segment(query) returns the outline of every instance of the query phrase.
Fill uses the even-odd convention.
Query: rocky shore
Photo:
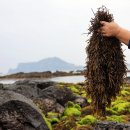
[[[0,130],[130,130],[130,86],[127,84],[124,85],[121,92],[115,101],[113,101],[111,108],[107,108],[107,114],[105,119],[94,115],[92,110],[91,103],[91,99],[88,98],[85,89],[84,83],[80,83],[76,84],[66,83],[46,82],[34,80],[21,80],[23,81],[18,81],[13,84],[0,84]]]
[[[13,74],[6,75],[4,76],[0,76],[0,79],[31,79],[36,78],[34,79],[38,78],[37,79],[45,78],[49,78],[63,76],[68,76],[79,75],[83,75],[84,72],[83,71],[79,71],[77,70],[76,72],[72,71],[68,72],[59,71],[53,72],[49,71],[39,72],[33,72],[27,73],[21,72]]]

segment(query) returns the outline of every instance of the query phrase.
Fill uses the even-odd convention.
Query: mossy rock
[[[111,108],[106,108],[106,111],[108,115],[117,115],[119,113]]]
[[[52,130],[52,128],[51,124],[47,119],[43,113],[42,116],[46,123],[49,129],[50,130]]]
[[[107,120],[109,121],[120,122],[124,122],[125,121],[123,116],[111,115],[113,116],[107,116]]]
[[[75,116],[70,116],[62,120],[58,123],[53,126],[53,130],[71,130],[76,127],[77,127],[76,120]]]
[[[68,86],[69,89],[74,93],[79,93],[79,90],[74,86]]]
[[[88,125],[81,125],[77,126],[78,127],[71,129],[74,130],[93,130],[92,126]]]
[[[56,118],[60,116],[60,114],[58,113],[52,112],[48,112],[47,114],[47,118],[55,118],[56,116]]]
[[[87,106],[83,108],[82,107],[81,114],[82,112],[81,116],[83,116],[84,118],[84,116],[93,114],[93,108],[90,104],[89,106]]]
[[[89,98],[87,101],[89,102],[87,103],[91,103],[92,101],[93,100]]]
[[[88,124],[87,125],[95,124],[97,121],[97,120],[94,116],[90,115],[88,115],[81,119],[82,120],[78,123],[82,125]]]
[[[64,111],[63,116],[73,116],[71,115],[80,116],[81,114],[81,107],[77,104],[72,103],[74,102],[69,101]]]
[[[52,124],[52,125],[56,123],[59,123],[61,121],[57,118],[51,118],[47,120]]]
[[[130,109],[130,102],[121,102],[123,103],[119,103],[113,106],[112,109],[117,112],[119,113],[128,112]]]
[[[121,96],[126,96],[130,95],[130,92],[126,90],[122,90],[121,92]]]

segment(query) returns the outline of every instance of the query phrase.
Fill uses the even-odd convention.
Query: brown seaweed
[[[100,115],[105,116],[106,111],[106,107],[111,105],[112,99],[116,98],[116,97],[119,93],[121,89],[121,86],[123,83],[124,78],[126,74],[126,66],[124,57],[123,52],[121,46],[121,42],[115,37],[103,37],[102,34],[97,31],[101,26],[100,21],[104,21],[111,22],[114,20],[113,15],[109,13],[108,9],[104,6],[103,6],[99,8],[98,8],[97,12],[94,14],[94,18],[90,19],[92,20],[90,21],[91,25],[88,30],[89,30],[88,35],[89,33],[90,37],[87,41],[88,45],[86,48],[87,57],[86,62],[85,76],[86,80],[86,88],[87,94],[91,97],[92,101],[92,104],[94,108],[94,112],[98,113]]]

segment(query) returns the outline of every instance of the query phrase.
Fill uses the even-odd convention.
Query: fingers
[[[104,26],[100,28],[100,32],[103,36],[108,37],[109,37],[108,31],[107,33],[106,31],[106,27]]]

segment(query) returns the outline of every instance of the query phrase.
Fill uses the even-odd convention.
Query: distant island
[[[0,79],[16,79],[33,78],[48,78],[60,76],[66,76],[79,75],[83,75],[83,73],[84,67],[82,66],[78,66],[71,63],[69,63],[57,57],[50,57],[52,58],[47,58],[39,61],[37,62],[22,63],[18,64],[18,65],[15,69],[11,69],[9,70],[7,75],[3,76],[1,74]]]
[[[66,72],[70,71],[83,70],[84,67],[82,66],[78,66],[71,63],[69,63],[57,57],[50,57],[52,58],[47,58],[39,61],[37,62],[22,63],[18,64],[17,68],[13,69],[10,69],[8,72],[8,74],[13,74],[21,72],[26,73],[34,72],[38,72],[51,71],[51,72],[62,71]]]

